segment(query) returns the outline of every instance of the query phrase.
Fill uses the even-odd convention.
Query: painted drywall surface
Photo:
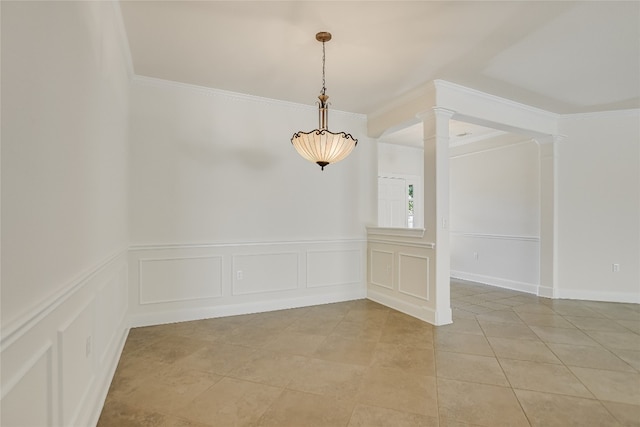
[[[365,238],[364,224],[375,223],[376,197],[376,148],[365,135],[366,123],[364,116],[330,111],[329,130],[350,132],[360,141],[348,159],[326,167],[324,171],[299,156],[289,141],[293,133],[300,130],[309,131],[317,127],[317,110],[313,107],[223,93],[147,79],[138,79],[133,83],[131,127],[131,207],[130,226],[133,245],[320,240]]]
[[[383,176],[412,175],[422,177],[423,173],[424,151],[422,148],[405,146],[394,144],[383,143],[378,142],[378,175]]]
[[[524,139],[517,143],[492,149],[455,156],[450,159],[450,186],[451,262],[452,275],[463,278],[535,293],[539,280],[539,164],[538,145],[533,141]]]
[[[525,141],[499,148],[458,156],[450,158],[451,192],[451,230],[487,234],[537,236],[539,232],[539,175],[538,146],[534,141]]]
[[[126,335],[127,285],[126,247],[128,243],[127,229],[128,111],[129,74],[117,2],[2,2],[2,276],[1,401],[2,425],[90,425],[95,423]]]
[[[567,137],[559,143],[558,149],[558,288],[560,297],[568,298],[601,299],[640,302],[640,110],[626,112],[565,116],[561,121],[561,133]],[[612,264],[620,264],[620,270],[617,274],[613,272]]]
[[[7,2],[2,9],[2,238],[2,322],[7,322],[62,288],[78,275],[127,245],[127,127],[128,79],[113,28],[103,21],[101,7],[74,3],[17,3]]]

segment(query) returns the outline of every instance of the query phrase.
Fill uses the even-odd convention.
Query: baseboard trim
[[[388,295],[369,288],[367,291],[367,298],[373,301],[411,316],[419,319],[436,326],[446,325],[452,323],[452,312],[450,306],[448,309],[436,311],[429,307],[416,305]]]
[[[451,270],[450,275],[452,278],[471,281],[501,288],[519,291],[532,294],[538,295],[539,285],[530,283],[515,281],[492,276],[488,276],[458,271]]]
[[[200,307],[188,309],[179,309],[160,312],[135,314],[129,316],[129,327],[139,327],[205,319],[256,313],[273,311],[354,300],[367,298],[366,289],[360,288],[352,290],[315,295],[304,296],[282,299],[275,299],[267,301],[221,305],[206,307]]]
[[[88,426],[96,426],[98,422],[103,409],[110,386],[112,382],[129,333],[129,328],[126,326],[128,322],[125,317],[121,325],[122,331],[117,346],[110,359],[108,367],[103,374],[101,379],[96,382],[96,392],[94,401],[90,411],[87,414],[86,418]]]
[[[571,299],[591,301],[611,302],[622,303],[631,303],[640,304],[640,293],[614,292],[591,291],[583,290],[575,290],[557,289],[556,298],[563,299]]]
[[[555,292],[553,287],[539,285],[537,295],[543,297],[548,298],[552,298],[550,299],[556,298],[556,292]]]

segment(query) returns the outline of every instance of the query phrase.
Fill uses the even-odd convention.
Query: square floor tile
[[[261,427],[300,426],[311,427],[326,427],[345,426],[349,421],[355,403],[342,400],[338,400],[332,397],[312,394],[291,390],[285,390],[274,402],[262,416],[257,424]]]
[[[438,418],[435,416],[429,416],[399,411],[387,408],[357,404],[351,417],[348,427],[439,427]]]
[[[438,378],[445,378],[464,381],[505,386],[510,386],[506,378],[498,361],[495,357],[446,352],[439,351],[436,353],[437,373]]]
[[[512,339],[508,338],[489,337],[488,340],[495,353],[498,358],[512,359],[539,362],[560,364],[561,362],[554,354],[544,342],[540,341]]]
[[[640,374],[634,373],[592,369],[588,368],[570,367],[571,370],[599,400],[625,403],[635,405],[640,402]]]
[[[438,416],[437,400],[436,381],[435,377],[414,375],[398,369],[388,368],[379,368],[371,367],[365,374],[356,397],[358,402],[367,405],[384,407],[400,411],[432,416]]]
[[[187,419],[207,424],[225,426],[238,426],[255,425],[260,418],[272,404],[281,394],[284,389],[231,378],[224,378],[199,396],[188,405],[174,414]]]
[[[623,427],[636,427],[640,426],[640,405],[633,405],[614,402],[603,401],[602,403],[613,415],[620,423]]]
[[[516,395],[533,427],[594,427],[613,426],[617,425],[617,421],[603,405],[597,400],[522,390],[515,390]]]
[[[373,356],[372,367],[391,368],[396,368],[411,374],[422,375],[435,376],[435,358],[433,348],[413,347],[383,343],[378,343]]]
[[[366,367],[352,364],[346,364],[324,360],[307,358],[302,364],[302,366],[291,375],[291,380],[287,387],[289,389],[334,397],[342,399],[353,399],[360,386],[363,376],[366,371]]]
[[[539,336],[542,341],[553,343],[581,345],[600,346],[597,342],[583,332],[577,329],[560,328],[539,326],[531,326],[531,329]]]
[[[506,359],[500,359],[501,365],[511,385],[515,389],[520,389],[570,395],[580,397],[593,398],[593,396],[575,376],[568,368],[562,365],[554,364]]]
[[[368,366],[371,362],[377,342],[372,340],[352,339],[330,335],[320,344],[314,353],[314,357],[344,363],[364,365]]]
[[[620,371],[635,372],[634,368],[610,351],[602,347],[567,345],[563,344],[549,343],[548,346],[558,357],[562,362],[568,366],[585,367],[590,368],[611,370]]]
[[[436,350],[488,356],[495,356],[486,338],[482,336],[470,334],[441,332],[437,329],[435,336],[435,344]]]
[[[444,379],[438,379],[438,399],[441,417],[460,422],[475,425],[499,427],[510,427],[529,426],[527,419],[514,393],[510,388],[491,385],[473,383]]]

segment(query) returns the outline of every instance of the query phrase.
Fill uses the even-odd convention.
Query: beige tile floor
[[[437,328],[368,300],[361,300],[313,307],[131,329],[98,425],[105,426],[278,426],[304,427],[323,426],[447,426],[547,426],[640,426],[640,305],[545,299],[513,291],[453,280],[451,290],[454,324]]]

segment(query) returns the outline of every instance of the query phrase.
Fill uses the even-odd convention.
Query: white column
[[[450,302],[450,254],[449,231],[449,120],[456,112],[435,106],[433,110],[419,116],[423,122],[424,148],[424,208],[425,240],[435,242],[435,258],[431,264],[434,271],[430,271],[430,282],[434,288],[436,325],[444,325],[452,322]]]
[[[538,295],[550,298],[556,298],[558,293],[557,285],[558,269],[557,257],[558,251],[558,227],[557,160],[558,145],[565,137],[560,135],[550,135],[548,136],[534,139],[540,146],[540,281]]]

